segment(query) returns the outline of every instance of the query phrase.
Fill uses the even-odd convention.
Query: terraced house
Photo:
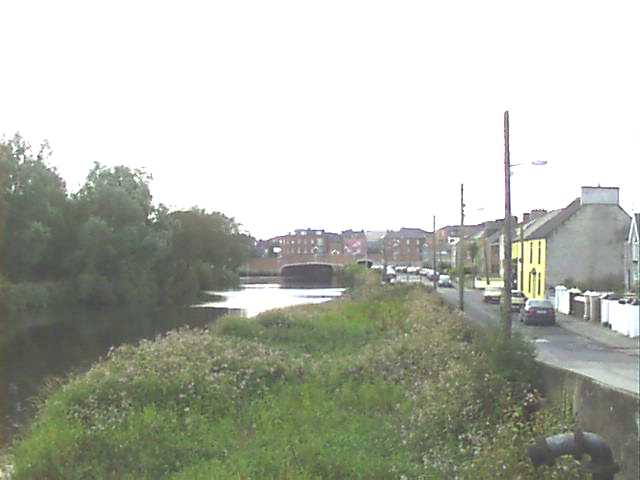
[[[514,275],[518,288],[530,298],[546,298],[549,288],[564,284],[592,289],[610,290],[624,285],[624,245],[632,218],[619,206],[619,189],[607,187],[582,187],[581,196],[570,203],[567,207],[542,214],[522,225],[515,233],[512,249]]]

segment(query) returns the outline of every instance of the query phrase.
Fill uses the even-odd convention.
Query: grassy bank
[[[536,473],[524,455],[526,444],[536,436],[568,430],[561,413],[535,409],[537,393],[533,390],[537,377],[531,350],[521,340],[506,344],[497,337],[469,330],[458,315],[422,287],[364,285],[351,296],[330,303],[268,312],[252,320],[227,316],[211,331],[185,330],[139,346],[118,348],[88,373],[51,389],[32,428],[12,450],[16,479],[135,479],[288,478],[292,479],[399,478],[506,478],[510,479],[579,478],[572,462]]]

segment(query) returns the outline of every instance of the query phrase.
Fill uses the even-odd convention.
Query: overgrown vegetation
[[[121,166],[108,168],[96,163],[89,173],[83,186],[75,194],[67,192],[65,183],[54,168],[46,163],[52,153],[45,143],[36,154],[20,136],[0,142],[0,271],[4,277],[0,279],[0,301],[6,302],[10,310],[37,310],[68,303],[76,303],[93,306],[137,304],[184,303],[192,301],[201,289],[232,285],[238,282],[237,268],[249,253],[252,239],[241,232],[235,220],[217,212],[209,213],[195,207],[188,211],[170,212],[164,205],[153,206],[150,188],[151,175],[144,171]]]
[[[185,330],[139,346],[118,348],[90,371],[49,392],[32,427],[14,449],[15,479],[209,479],[213,478],[370,479],[493,479],[580,478],[571,458],[559,466],[535,472],[525,454],[526,443],[537,436],[571,429],[560,413],[537,409],[536,373],[531,347],[518,337],[508,343],[493,334],[472,331],[436,297],[422,287],[404,285],[381,287],[378,282],[365,281],[353,295],[330,303],[271,311],[252,319],[225,317],[210,331]]]

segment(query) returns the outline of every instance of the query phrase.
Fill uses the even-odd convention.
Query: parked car
[[[539,299],[531,299],[526,301],[524,308],[520,311],[520,321],[526,325],[534,324],[549,325],[555,325],[556,321],[555,316],[554,306],[551,301]]]
[[[440,275],[437,282],[438,286],[442,287],[451,288],[453,287],[450,276],[448,275]]]
[[[486,303],[495,303],[499,304],[501,300],[502,292],[502,287],[495,287],[489,286],[485,288],[483,295],[483,301]]]
[[[419,270],[419,267],[410,266],[408,267],[407,268],[407,273],[412,274],[418,274]]]
[[[527,300],[527,298],[524,293],[518,290],[512,290],[511,295],[511,302],[513,311],[520,311],[524,306]]]

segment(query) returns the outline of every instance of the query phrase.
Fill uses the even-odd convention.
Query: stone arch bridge
[[[302,255],[293,255],[279,258],[257,258],[251,259],[240,268],[242,275],[280,275],[284,277],[302,277],[306,278],[320,276],[324,278],[329,277],[342,270],[346,265],[356,263],[365,263],[365,258],[355,258],[349,255],[328,255],[324,256]],[[373,263],[373,259],[368,259],[367,262],[370,267]]]

